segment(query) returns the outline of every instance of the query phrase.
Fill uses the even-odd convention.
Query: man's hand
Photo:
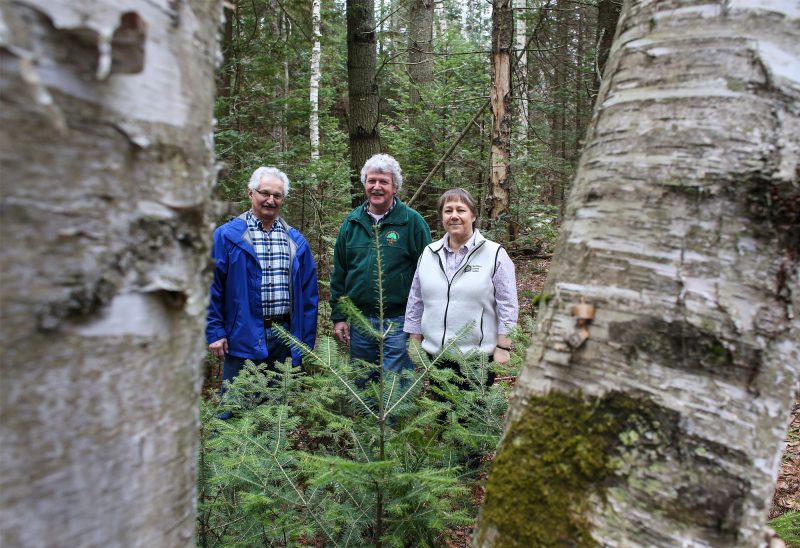
[[[228,353],[228,343],[226,338],[222,338],[214,342],[209,345],[209,349],[214,356],[221,359],[224,359],[224,355]]]
[[[334,333],[338,341],[344,344],[349,345],[350,341],[349,327],[346,321],[342,321],[334,323]]]

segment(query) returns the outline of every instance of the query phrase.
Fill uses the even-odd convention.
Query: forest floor
[[[800,394],[799,394],[792,410],[790,423],[787,434],[785,451],[782,458],[775,492],[769,516],[772,519],[792,510],[800,511]],[[550,259],[539,258],[523,259],[514,257],[520,308],[520,315],[534,315],[533,295],[538,294],[544,285],[550,265]],[[471,544],[474,525],[451,529],[446,536],[446,548],[468,548]],[[482,473],[478,477],[472,491],[473,502],[479,507],[485,496],[486,473]],[[492,460],[493,455],[488,455],[483,458],[488,461]]]

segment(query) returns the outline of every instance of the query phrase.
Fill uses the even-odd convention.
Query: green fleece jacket
[[[333,269],[330,286],[331,320],[335,322],[346,320],[346,316],[337,306],[339,297],[346,296],[366,315],[374,317],[378,315],[379,304],[377,294],[377,261],[372,219],[362,205],[353,210],[346,218],[340,228],[335,245]],[[401,316],[405,313],[406,303],[418,259],[425,247],[432,241],[429,226],[417,211],[397,200],[394,207],[381,221],[379,235],[383,275],[384,309],[385,317]]]

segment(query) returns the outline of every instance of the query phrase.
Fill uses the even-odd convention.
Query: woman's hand
[[[499,364],[506,364],[510,359],[510,351],[507,350],[498,346],[495,350],[493,354],[493,361]]]
[[[509,362],[512,346],[512,341],[508,336],[501,334],[497,334],[497,345],[493,354],[493,361],[500,364],[505,364]]]

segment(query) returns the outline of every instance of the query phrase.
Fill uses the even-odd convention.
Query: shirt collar
[[[381,215],[379,214],[375,214],[369,211],[369,200],[363,205],[364,209],[373,221],[374,223],[378,223],[391,213],[391,212],[395,207],[397,203],[397,198],[393,197],[392,203],[389,209],[385,213]]]
[[[478,231],[474,229],[473,234],[463,247],[458,252],[467,252],[471,250],[475,245]],[[447,253],[454,253],[449,246],[449,234],[446,234],[444,241],[444,248]]]
[[[266,232],[278,228],[282,228],[281,222],[279,217],[275,220],[271,228],[268,230],[265,229],[261,220],[252,213],[252,210],[248,210],[246,214],[246,220],[248,227],[257,229]]]

